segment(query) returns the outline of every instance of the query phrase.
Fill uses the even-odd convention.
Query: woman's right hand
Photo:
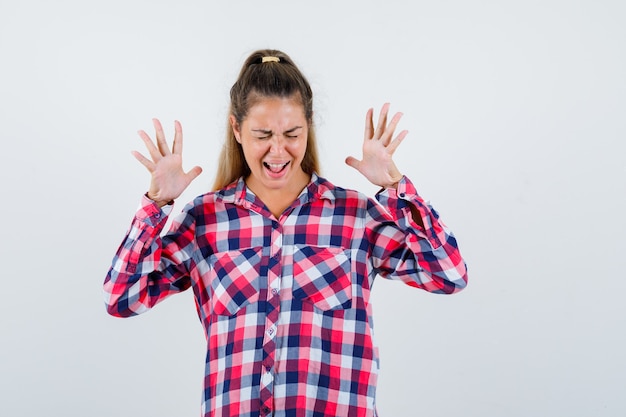
[[[156,146],[147,133],[142,130],[138,132],[145,144],[151,158],[147,158],[138,151],[132,151],[132,155],[151,172],[151,181],[147,196],[154,201],[161,207],[180,196],[187,187],[202,171],[202,167],[196,166],[186,173],[182,169],[182,154],[183,142],[182,127],[179,121],[175,121],[175,134],[171,152],[168,147],[161,124],[156,117],[153,121],[156,134]]]

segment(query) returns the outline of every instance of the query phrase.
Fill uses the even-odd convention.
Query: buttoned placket
[[[267,279],[267,289],[262,291],[260,295],[265,297],[265,329],[263,341],[263,357],[260,382],[260,416],[265,417],[274,415],[274,379],[276,355],[276,339],[278,331],[278,321],[280,314],[280,297],[283,263],[282,259],[284,230],[283,225],[273,217],[268,209],[256,201],[251,192],[250,199],[244,198],[236,200],[239,204],[271,220],[270,245]],[[286,210],[280,218],[286,222],[296,205],[302,204],[309,199],[305,191],[302,197]]]
[[[282,267],[282,257],[283,229],[279,221],[273,220],[270,236],[270,257],[268,267],[268,286],[266,306],[265,333],[263,343],[263,356],[260,397],[261,407],[260,405],[261,416],[271,416],[273,413],[274,378],[275,364],[276,338],[278,329],[278,320],[280,312],[280,294]]]

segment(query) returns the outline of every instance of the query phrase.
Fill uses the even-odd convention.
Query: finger
[[[373,108],[369,108],[366,114],[365,128],[364,139],[368,140],[373,138],[374,131],[373,122]]]
[[[389,110],[390,104],[391,103],[385,103],[381,109],[377,126],[376,130],[374,134],[374,138],[379,139],[380,139],[385,129],[387,121],[387,115]]]
[[[151,172],[153,171],[155,167],[154,163],[145,157],[140,153],[136,151],[131,151],[131,154],[143,165]]]
[[[381,137],[381,139],[384,145],[387,146],[391,140],[395,131],[396,127],[403,115],[403,113],[399,112],[393,116],[393,117],[391,121],[387,127],[386,128]]]
[[[188,182],[190,183],[202,173],[202,168],[198,166],[196,166],[190,170],[186,175]]]
[[[182,131],[182,127],[181,123],[177,120],[176,119],[174,123],[175,125],[175,133],[174,140],[172,148],[172,152],[175,154],[182,154],[183,140]]]
[[[141,130],[137,132],[143,141],[153,161],[156,162],[162,158],[161,154],[152,141],[149,136],[145,131]]]
[[[402,142],[408,134],[408,130],[401,131],[398,135],[387,147],[389,154],[393,154],[398,147]]]
[[[152,121],[155,129],[158,148],[161,154],[161,155],[165,156],[171,154],[166,141],[164,132],[161,124],[159,120],[153,117]]]
[[[353,168],[357,170],[359,170],[360,165],[361,161],[360,161],[355,158],[351,156],[350,156],[345,159],[345,163]]]

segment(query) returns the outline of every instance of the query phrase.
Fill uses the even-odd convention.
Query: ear
[[[229,121],[235,137],[236,141],[241,144],[241,140],[240,135],[241,137],[240,127],[234,115],[231,114],[229,117]]]

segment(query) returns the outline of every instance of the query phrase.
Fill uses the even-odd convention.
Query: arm
[[[409,285],[434,293],[451,294],[462,290],[467,285],[467,268],[458,248],[454,235],[439,218],[438,213],[418,195],[413,185],[408,178],[404,177],[398,183],[397,189],[391,188],[382,191],[375,196],[388,211],[382,214],[380,207],[370,207],[370,212],[381,221],[374,219],[372,226],[368,229],[369,239],[372,244],[372,262],[377,273],[386,278],[401,280]]]
[[[109,314],[125,317],[144,312],[169,295],[187,289],[190,285],[188,261],[193,247],[194,224],[192,215],[185,215],[180,222],[175,222],[172,233],[161,240],[160,234],[165,224],[171,208],[168,204],[180,195],[184,190],[202,171],[200,167],[195,167],[186,174],[182,168],[182,128],[179,122],[175,121],[175,133],[172,149],[168,148],[162,126],[157,119],[153,119],[156,135],[156,146],[145,131],[140,131],[139,135],[144,142],[151,158],[147,158],[135,150],[132,155],[151,173],[151,183],[148,191],[126,237],[117,252],[104,283],[105,301]]]
[[[387,213],[372,202],[368,210],[372,220],[367,230],[373,264],[375,271],[385,277],[401,279],[410,285],[422,288],[428,291],[440,293],[454,293],[464,288],[467,282],[466,266],[459,252],[454,236],[439,219],[438,215],[417,193],[412,183],[400,173],[392,158],[393,154],[408,133],[405,129],[394,138],[394,132],[402,114],[397,112],[387,125],[387,117],[390,105],[386,103],[382,108],[377,126],[374,131],[372,108],[367,111],[363,149],[363,156],[361,160],[351,157],[346,158],[346,163],[356,169],[372,183],[383,188],[377,195],[378,200],[387,209]]]
[[[184,214],[179,221],[175,221],[171,232],[161,239],[160,234],[167,220],[167,216],[171,210],[171,206],[167,206],[162,209],[153,201],[144,196],[140,207],[123,242],[118,249],[104,282],[105,305],[109,314],[119,317],[128,317],[143,313],[169,296],[187,289],[192,285],[189,275],[191,256],[194,243],[194,224],[192,216]]]

